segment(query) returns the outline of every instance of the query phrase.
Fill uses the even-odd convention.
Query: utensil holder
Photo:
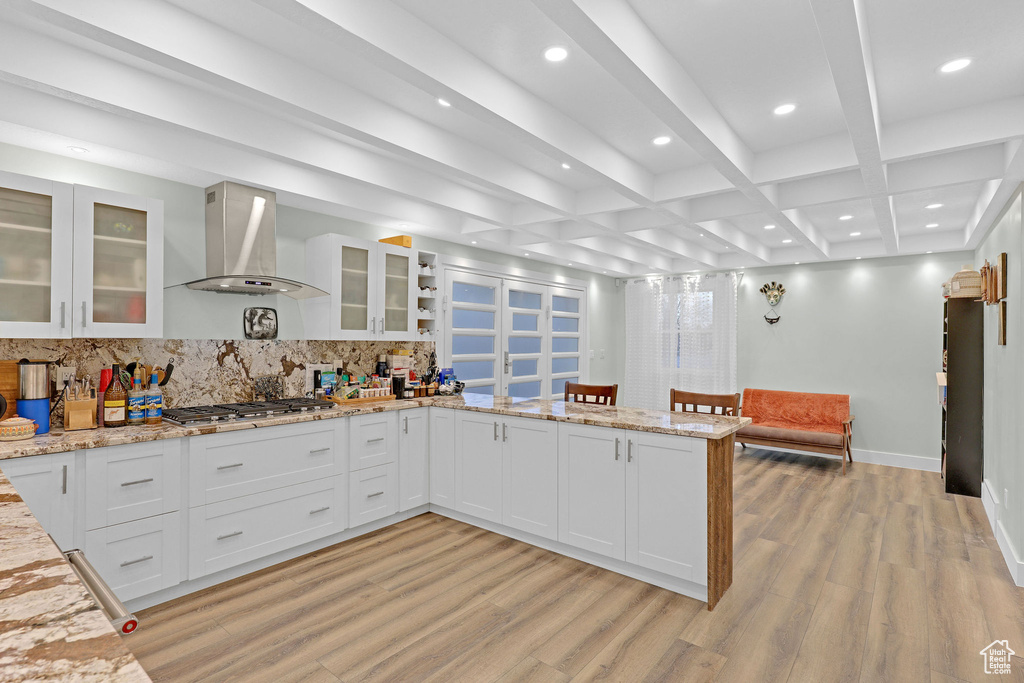
[[[97,429],[96,416],[97,403],[95,399],[86,399],[82,400],[65,400],[64,423],[64,430],[69,431],[91,429]]]

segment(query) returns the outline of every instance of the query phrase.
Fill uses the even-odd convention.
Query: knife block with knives
[[[97,429],[96,415],[97,403],[96,398],[90,398],[75,400],[76,399],[65,399],[64,420],[64,430],[69,431],[91,429]]]

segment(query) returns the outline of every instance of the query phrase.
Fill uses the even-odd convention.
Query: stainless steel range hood
[[[282,294],[298,299],[327,296],[328,292],[293,280],[276,277],[276,193],[225,181],[206,189],[206,251],[207,277],[186,283],[189,289],[253,295]]]

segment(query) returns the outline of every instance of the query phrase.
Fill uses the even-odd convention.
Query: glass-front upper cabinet
[[[85,186],[76,185],[74,189],[74,335],[84,337],[162,337],[163,306],[163,202]]]
[[[416,335],[415,325],[416,305],[415,252],[409,248],[367,241],[336,234],[325,234],[306,241],[306,278],[309,283],[330,293],[329,297],[306,299],[301,302],[305,328],[310,339],[381,340],[401,341],[412,340]]]
[[[69,338],[72,333],[73,186],[41,179],[0,172],[0,337]]]

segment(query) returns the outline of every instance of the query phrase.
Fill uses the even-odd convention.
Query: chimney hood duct
[[[207,277],[186,283],[189,289],[253,295],[282,294],[298,299],[327,296],[327,292],[306,284],[276,276],[276,193],[225,181],[206,189],[206,263]]]

